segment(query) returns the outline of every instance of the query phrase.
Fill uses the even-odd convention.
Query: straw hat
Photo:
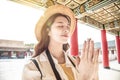
[[[50,6],[44,13],[40,18],[37,24],[36,25],[35,30],[35,34],[38,41],[40,41],[41,37],[41,30],[46,21],[53,15],[57,13],[59,13],[67,15],[71,18],[71,22],[70,33],[72,34],[76,25],[76,22],[74,14],[72,11],[73,10],[71,10],[67,7],[63,5],[52,5],[54,6]]]

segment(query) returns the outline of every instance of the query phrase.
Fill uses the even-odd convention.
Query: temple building
[[[32,47],[28,46],[25,45],[23,41],[7,40],[0,39],[0,58],[3,58],[1,59],[6,58],[24,58],[26,56],[31,56],[32,54],[32,50],[31,52]]]

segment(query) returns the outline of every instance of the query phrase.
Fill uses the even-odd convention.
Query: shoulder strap
[[[76,66],[69,56],[67,56],[70,61],[75,68]]]
[[[57,80],[62,80],[56,68],[55,69],[55,65],[52,58],[48,49],[46,50],[46,54],[51,65],[53,71]]]
[[[43,73],[42,75],[42,73],[36,60],[35,59],[31,59],[33,63],[34,63],[41,75],[41,80],[42,80]]]

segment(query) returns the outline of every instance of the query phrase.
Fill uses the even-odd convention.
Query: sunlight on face
[[[63,44],[68,42],[68,41],[70,34],[70,24],[69,24],[67,19],[64,17],[61,16],[57,17],[51,27],[49,34],[51,41],[60,42],[58,43],[63,43]]]

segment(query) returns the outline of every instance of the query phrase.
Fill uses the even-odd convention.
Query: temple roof
[[[108,33],[112,34],[113,35],[120,35],[120,0],[9,0],[15,2],[28,6],[32,7],[36,9],[43,9],[43,8],[45,9],[52,5],[59,4],[65,5],[66,6],[70,8],[74,13],[79,22],[81,22],[90,26],[91,27],[101,30],[102,29],[106,29]]]

